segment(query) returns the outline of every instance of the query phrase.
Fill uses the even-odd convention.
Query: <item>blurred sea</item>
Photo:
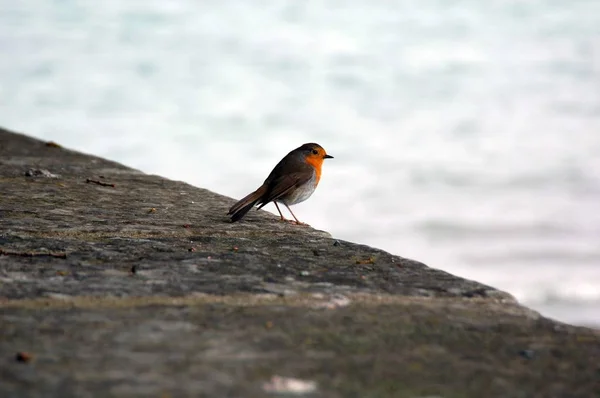
[[[0,125],[150,172],[239,198],[257,187],[285,153],[305,142],[318,141],[335,158],[325,164],[320,186],[310,200],[294,208],[300,219],[339,238],[373,245],[464,277],[481,281],[509,292],[543,314],[570,323],[600,326],[600,2],[593,0],[321,1],[67,0],[0,0]]]

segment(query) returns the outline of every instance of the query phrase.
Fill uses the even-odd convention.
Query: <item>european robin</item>
[[[274,203],[283,221],[287,221],[279,209],[278,203],[285,205],[294,218],[297,224],[304,224],[299,221],[288,206],[302,202],[309,198],[315,190],[321,177],[321,169],[324,159],[333,158],[319,145],[315,143],[307,143],[295,149],[286,155],[275,167],[261,186],[255,191],[249,194],[230,208],[228,214],[233,222],[240,220],[250,209],[258,204],[258,210],[270,202]]]

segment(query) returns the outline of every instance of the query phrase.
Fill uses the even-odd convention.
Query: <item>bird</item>
[[[299,221],[291,210],[289,206],[302,202],[309,198],[315,190],[320,180],[323,160],[333,158],[317,143],[306,143],[288,153],[275,167],[260,187],[240,200],[230,208],[228,214],[231,218],[231,222],[236,222],[246,215],[246,213],[256,205],[260,209],[270,202],[274,202],[282,221],[294,221],[285,219],[277,203],[283,204],[293,216],[296,225],[308,225]]]

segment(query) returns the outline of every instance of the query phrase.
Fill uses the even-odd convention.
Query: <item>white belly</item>
[[[316,175],[313,176],[308,182],[303,185],[296,188],[294,192],[289,194],[285,197],[275,201],[289,205],[293,205],[304,201],[310,197],[315,190],[317,183],[316,179]]]

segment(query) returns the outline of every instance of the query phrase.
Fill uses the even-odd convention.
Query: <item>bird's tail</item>
[[[235,222],[241,219],[256,203],[260,201],[267,191],[267,186],[268,185],[264,184],[256,190],[240,200],[229,209],[228,215],[231,215],[231,222]]]

